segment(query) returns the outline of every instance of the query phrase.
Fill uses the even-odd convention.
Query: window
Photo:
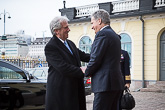
[[[92,42],[90,38],[87,36],[85,36],[81,38],[79,44],[79,46],[80,50],[81,50],[87,53],[90,53],[91,49]]]
[[[85,36],[84,36],[80,39],[79,44],[79,49],[85,52],[86,53],[90,53],[91,49],[92,41],[90,38],[91,37]],[[87,64],[88,63],[82,62],[82,66],[86,66]]]
[[[44,70],[40,69],[36,69],[33,74],[34,76],[39,77],[46,77],[46,72],[45,74]]]
[[[125,33],[121,33],[123,34],[120,34],[121,38],[121,48],[126,51],[128,52],[130,59],[130,67],[131,65],[131,58],[132,50],[131,52],[132,48],[132,43],[131,39],[129,35]]]
[[[16,67],[6,63],[2,62],[0,62],[1,63],[0,66],[0,79],[25,79],[26,77],[22,70],[21,70]]]
[[[4,67],[1,67],[0,65],[0,79],[23,79],[23,77],[21,75],[14,71],[8,68]]]

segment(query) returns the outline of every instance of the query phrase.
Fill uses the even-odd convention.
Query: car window
[[[0,79],[23,79],[23,77],[18,73],[8,68],[0,66]]]
[[[28,70],[29,74],[32,74],[34,72],[33,68],[32,70]]]
[[[39,77],[45,77],[46,75],[44,71],[45,70],[36,69],[34,73],[33,72],[34,76]]]

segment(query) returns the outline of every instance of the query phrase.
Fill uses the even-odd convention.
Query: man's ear
[[[102,21],[103,20],[99,18],[98,20],[99,24],[100,26],[102,22]]]
[[[59,33],[59,29],[55,29],[54,32],[55,30],[56,35]]]

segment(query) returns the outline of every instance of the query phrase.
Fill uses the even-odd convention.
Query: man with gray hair
[[[102,9],[99,9],[92,14],[91,18],[91,22],[92,28],[95,32],[95,38],[93,44],[92,44],[90,60],[85,71],[85,76],[87,77],[91,77],[92,90],[94,93],[94,95],[93,110],[117,110],[119,105],[118,102],[123,89],[124,89],[124,83],[120,69],[120,64],[121,48],[121,44],[120,40],[118,36],[113,30],[110,26],[110,16],[108,12]]]
[[[84,85],[84,74],[81,69],[80,67],[81,65],[80,61],[88,62],[90,57],[90,55],[83,52],[79,50],[73,42],[67,39],[68,38],[68,34],[70,30],[68,26],[68,18],[64,16],[58,16],[60,17],[56,17],[51,21],[50,25],[50,29],[53,36],[50,40],[45,47],[45,53],[49,68],[48,73],[46,97],[46,110],[86,110],[85,90]]]

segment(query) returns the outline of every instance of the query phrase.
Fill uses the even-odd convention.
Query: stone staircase
[[[148,85],[147,88],[143,88],[139,90],[142,92],[156,92],[165,93],[165,81],[157,81],[156,83],[152,85]]]

